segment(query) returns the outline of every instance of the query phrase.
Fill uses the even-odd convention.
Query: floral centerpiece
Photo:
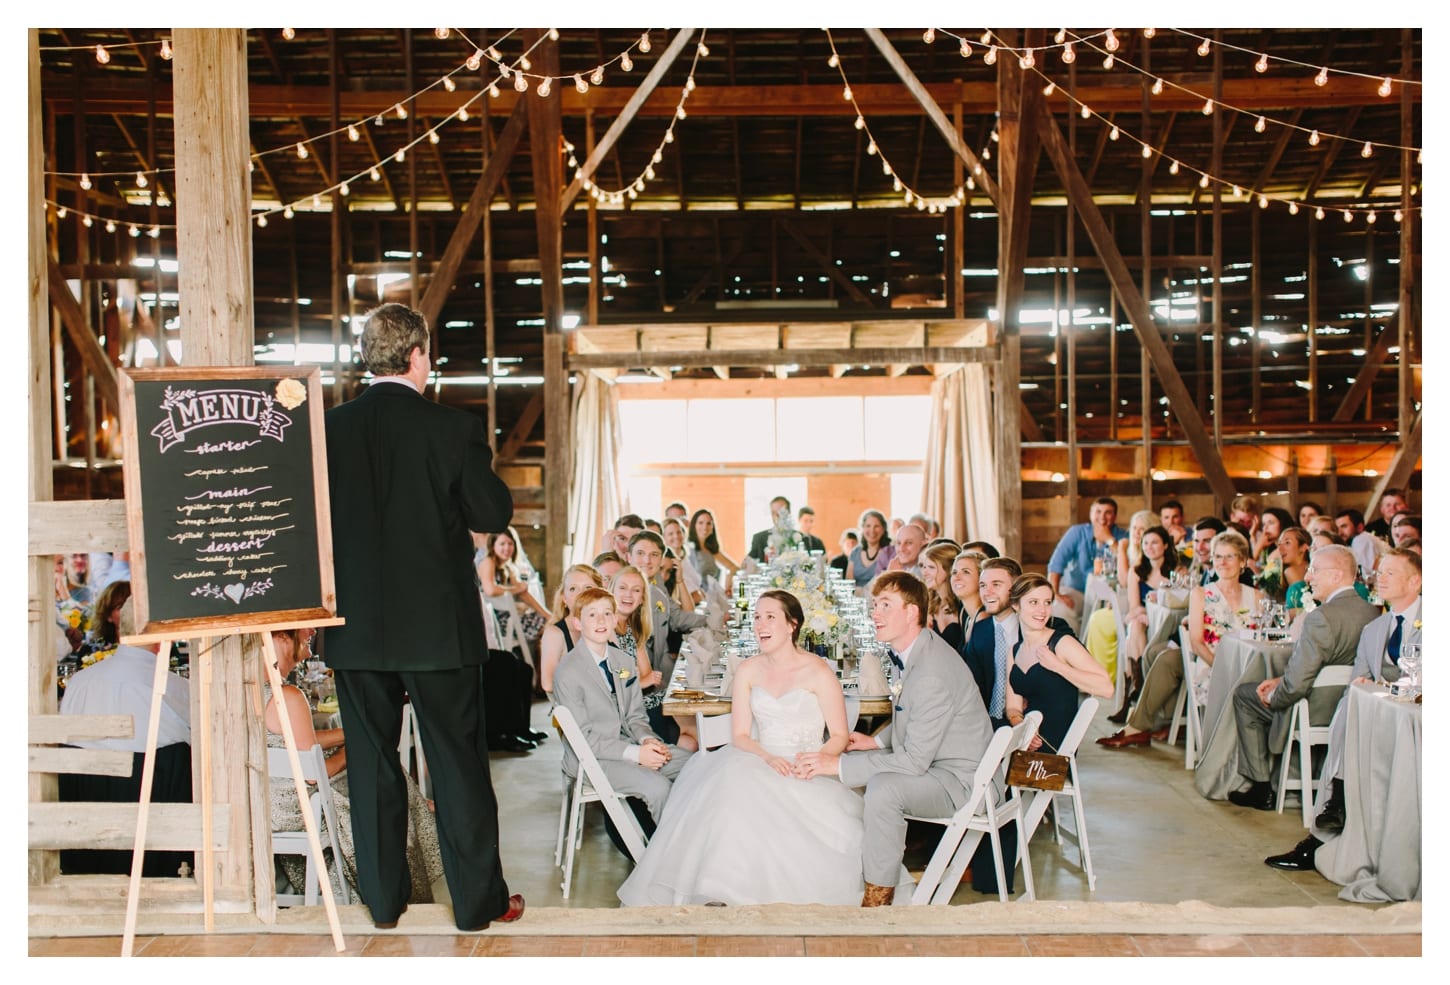
[[[804,535],[797,529],[788,509],[782,509],[775,515],[767,541],[767,547],[773,556],[777,558],[788,552],[802,551],[804,547]]]
[[[804,621],[801,632],[802,645],[819,650],[823,648],[839,656],[850,636],[850,626],[838,613],[833,600],[822,591],[811,590],[796,593],[803,609]]]

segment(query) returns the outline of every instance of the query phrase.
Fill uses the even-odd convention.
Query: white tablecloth
[[[1327,840],[1316,852],[1315,866],[1324,877],[1345,887],[1338,896],[1343,900],[1367,902],[1419,900],[1421,896],[1421,744],[1422,705],[1391,699],[1386,688],[1369,683],[1353,685],[1345,692],[1348,712],[1343,774],[1346,806],[1345,825],[1341,835]]]
[[[1239,684],[1260,681],[1282,674],[1294,647],[1291,643],[1246,640],[1227,635],[1216,645],[1203,721],[1203,734],[1206,738],[1195,769],[1195,786],[1201,795],[1212,800],[1225,800],[1229,792],[1243,787],[1245,780],[1238,772],[1239,749],[1236,718],[1232,706],[1232,694]]]

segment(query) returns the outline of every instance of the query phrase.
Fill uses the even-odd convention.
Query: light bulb
[[[531,69],[532,65],[526,54],[519,57],[518,64],[522,69],[522,70],[527,71]]]
[[[1317,207],[1315,211],[1315,216],[1316,220],[1323,220],[1325,216],[1325,210],[1321,207]]]
[[[446,40],[449,36],[451,30],[447,27],[438,27],[434,29],[435,37],[441,40]]]
[[[1031,49],[1027,49],[1023,55],[1019,59],[1019,65],[1023,70],[1032,68],[1035,64],[1035,57],[1034,53]]]
[[[378,114],[374,119],[374,125],[380,127],[384,125],[385,120],[382,114]]]
[[[638,197],[638,193],[635,187],[632,186],[627,189],[627,195],[630,200],[634,200]]]
[[[1353,215],[1351,210],[1347,209],[1343,211],[1343,218],[1346,223],[1350,223],[1353,219]]]
[[[1267,196],[1261,194],[1258,200],[1258,204],[1261,209],[1267,208],[1269,201]]]
[[[1065,42],[1066,36],[1066,28],[1060,28],[1054,36],[1054,43],[1061,45]]]
[[[1153,95],[1159,95],[1163,92],[1164,82],[1162,78],[1156,78],[1150,90]]]
[[[990,30],[985,30],[981,36],[980,41],[981,45],[987,45],[991,44],[992,34]]]
[[[643,192],[645,186],[645,182],[641,179],[637,179],[633,187],[638,192]]]
[[[1056,87],[1054,82],[1048,82],[1043,91],[1044,96],[1051,96],[1055,91]]]
[[[1107,29],[1104,41],[1104,48],[1109,52],[1115,52],[1119,49],[1120,43],[1113,30],[1112,28]]]
[[[864,118],[858,115],[855,119],[854,126],[856,130],[863,130],[866,124]]]
[[[1205,37],[1197,49],[1197,54],[1202,57],[1206,56],[1210,53],[1211,47],[1211,40]]]
[[[406,119],[408,115],[408,112],[405,106],[401,102],[395,105],[395,112],[398,119]]]
[[[406,148],[399,148],[394,155],[394,160],[399,163],[406,161]]]
[[[1264,73],[1268,70],[1269,64],[1268,57],[1266,53],[1260,55],[1254,66],[1256,71],[1260,73]]]
[[[470,115],[465,104],[465,106],[460,107],[456,115],[460,122],[466,122],[470,119]]]
[[[514,88],[518,93],[526,92],[528,88],[528,79],[521,73],[514,75]]]
[[[87,228],[91,228],[93,224],[93,220],[89,215],[85,215],[82,220],[82,224]]]
[[[158,225],[154,225],[146,232],[149,237],[155,239],[160,237],[160,228]]]
[[[628,72],[632,70],[633,63],[627,51],[621,55],[620,64],[623,71]]]
[[[1325,86],[1328,81],[1328,71],[1327,67],[1322,67],[1317,75],[1315,76],[1314,81],[1317,86]]]
[[[903,189],[903,184],[899,177],[895,177],[893,181],[893,189],[899,192]]]
[[[139,238],[140,234],[140,230],[138,226],[132,223],[128,228],[128,234],[133,238]]]
[[[652,181],[657,176],[653,165],[648,165],[645,170],[645,178]]]
[[[574,84],[577,91],[582,94],[587,93],[589,88],[589,85],[579,73],[574,76]]]
[[[1403,214],[1402,210],[1396,209],[1393,215],[1393,218],[1396,223],[1401,223],[1403,220]],[[89,222],[86,223],[89,225]]]
[[[970,175],[966,181],[966,186],[968,189],[975,190],[976,186],[974,179]]]
[[[473,54],[466,60],[465,65],[470,71],[476,71],[480,68],[483,55],[481,50],[475,48]]]
[[[1112,69],[1115,63],[1115,56],[1110,53],[1104,58],[1103,67],[1106,71]]]
[[[933,44],[936,36],[934,28],[929,27],[924,32],[922,36],[923,42],[927,44]]]
[[[828,67],[835,68],[839,67],[839,55],[833,50],[828,60]]]
[[[265,214],[258,214],[256,221],[257,227],[265,227],[267,224],[267,218]]]
[[[443,85],[446,91],[451,92],[456,91],[456,84],[450,76],[445,76],[443,79]]]
[[[487,89],[488,95],[492,98],[497,99],[500,95],[500,90],[496,84],[491,83]]]
[[[285,206],[283,212],[284,217],[291,220],[295,214],[293,207],[290,205]]]
[[[963,37],[960,42],[959,53],[963,58],[970,58],[972,51],[970,43]]]
[[[1372,156],[1373,152],[1373,147],[1372,142],[1366,141],[1363,146],[1361,152],[1361,156],[1364,158],[1368,158]]]
[[[1378,95],[1382,97],[1388,97],[1391,93],[1392,90],[1391,77],[1385,77],[1377,90]]]
[[[866,152],[869,156],[874,156],[877,152],[877,147],[873,139],[867,143],[868,144]]]
[[[1298,203],[1291,201],[1288,206],[1288,211],[1290,215],[1297,215],[1299,211]]]
[[[684,120],[687,115],[684,105],[682,103],[677,106],[676,117],[680,120]]]
[[[58,206],[56,214],[58,219],[64,219],[68,214],[68,209],[63,206]]]
[[[1062,62],[1070,64],[1075,60],[1075,52],[1072,43],[1068,42],[1063,47],[1061,58]]]
[[[92,186],[91,181],[86,173],[82,173],[79,182],[79,187],[84,190],[89,190]]]
[[[487,56],[492,60],[496,62],[501,61],[501,54],[495,46],[490,46],[486,52]]]
[[[136,184],[138,188],[144,188],[148,186],[148,181],[144,172],[137,172],[136,177]]]
[[[1141,149],[1141,156],[1145,159],[1150,159],[1153,153],[1152,148],[1147,143],[1143,143]]]
[[[320,209],[321,205],[321,198],[320,194],[314,194],[312,198],[312,205],[314,210]]]
[[[992,155],[991,156],[990,146],[988,146],[983,148],[982,159],[986,160],[990,160]]]
[[[173,51],[168,39],[162,39],[159,51],[161,59],[170,61],[173,57]]]
[[[161,207],[169,207],[171,203],[170,199],[163,190],[158,194],[156,204]]]
[[[1244,195],[1242,190],[1239,186],[1235,185],[1232,188],[1232,195],[1236,198],[1240,198]]]
[[[595,69],[590,78],[591,84],[596,85],[602,84],[604,80],[604,69],[602,65]]]
[[[357,142],[360,138],[360,133],[355,124],[349,124],[347,131],[347,135],[350,142]]]
[[[552,80],[546,76],[541,80],[536,89],[537,95],[541,97],[549,97],[551,90],[551,84]]]
[[[849,85],[848,85],[843,88],[843,100],[850,101],[852,98],[852,91]]]
[[[990,46],[984,57],[984,63],[990,65],[995,64],[997,56],[997,50],[995,46]]]
[[[295,38],[295,29],[290,27],[284,27],[282,30],[282,37],[287,40],[291,40]]]
[[[1262,116],[1259,116],[1256,121],[1254,127],[1255,132],[1262,133],[1266,131],[1266,118]]]
[[[648,31],[643,32],[638,43],[639,50],[643,53],[648,53],[651,49],[651,44]]]
[[[662,162],[662,152],[658,147],[652,156],[651,161],[654,165]]]
[[[1199,188],[1208,188],[1209,184],[1209,177],[1206,173],[1201,175],[1199,182]]]
[[[343,197],[348,197],[350,193],[349,183],[345,182],[338,187],[339,194]]]
[[[1178,160],[1173,160],[1170,165],[1169,170],[1170,175],[1177,175],[1180,170],[1180,166]]]
[[[1308,139],[1309,146],[1317,146],[1320,142],[1320,135],[1316,128],[1311,133]]]
[[[1088,119],[1091,115],[1091,111],[1088,105],[1084,103],[1081,105],[1080,114],[1083,119]]]
[[[1213,99],[1209,98],[1205,102],[1202,108],[1202,112],[1204,116],[1212,115],[1214,107]]]
[[[696,89],[697,84],[693,75],[691,75],[686,79],[685,90],[688,92],[692,92]]]
[[[1146,39],[1151,39],[1156,36],[1156,29],[1151,27],[1143,28],[1143,37]]]
[[[882,171],[884,175],[891,176],[893,173],[891,166],[883,157],[882,164]]]
[[[667,144],[673,143],[675,139],[672,128],[666,131],[664,141]]]
[[[1373,225],[1376,221],[1376,213],[1372,210],[1366,213],[1366,223]]]
[[[548,29],[548,36],[551,41],[559,41],[559,33],[557,28],[552,27]]]
[[[117,227],[114,220],[107,220],[105,227],[105,231],[108,233],[114,233]]]
[[[307,159],[309,156],[309,152],[305,144],[306,143],[299,142],[296,146],[296,154],[299,159]]]
[[[428,131],[428,139],[431,144],[436,145],[439,143],[440,139],[436,129]]]
[[[1119,139],[1120,133],[1119,129],[1115,124],[1110,131],[1108,137],[1110,141],[1116,141]]]
[[[96,61],[101,64],[107,64],[111,61],[111,57],[106,48],[102,45],[96,45]]]
[[[701,41],[698,46],[697,50],[700,57],[708,57],[710,54],[710,50],[705,42]]]

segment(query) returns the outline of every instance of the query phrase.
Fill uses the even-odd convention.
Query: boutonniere
[[[635,676],[631,668],[617,668],[615,671],[617,678],[623,683],[627,685],[632,682]]]
[[[656,601],[655,606],[660,613],[664,613],[666,609],[664,602],[660,601]]]
[[[1422,626],[1422,619],[1416,619],[1412,625],[1415,630],[1421,630]]]

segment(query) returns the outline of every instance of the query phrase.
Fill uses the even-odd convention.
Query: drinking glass
[[[1422,684],[1421,679],[1422,667],[1421,644],[1417,643],[1407,643],[1402,646],[1399,664],[1401,672],[1401,682],[1418,691]]]

